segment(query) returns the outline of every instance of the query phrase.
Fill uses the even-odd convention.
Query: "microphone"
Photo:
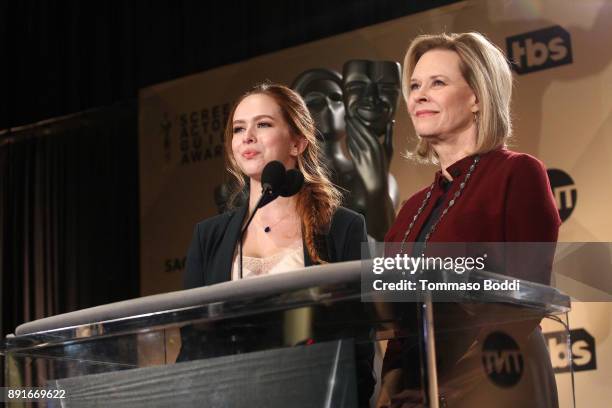
[[[259,208],[263,207],[278,197],[282,188],[286,180],[286,171],[284,165],[279,161],[270,161],[264,168],[262,172],[261,182],[262,186],[262,195],[255,208],[256,211]]]
[[[279,161],[272,161],[267,163],[262,172],[261,182],[262,186],[262,192],[270,191],[276,193],[285,181],[286,175],[286,170],[283,164]]]
[[[284,193],[289,190],[286,188],[287,176],[287,172],[283,164],[279,161],[272,161],[267,163],[262,172],[261,182],[262,186],[262,194],[257,203],[253,212],[247,221],[241,232],[240,238],[239,259],[240,263],[239,268],[239,274],[241,280],[243,277],[243,252],[242,247],[244,235],[258,209],[266,205],[278,197],[282,192]],[[294,180],[298,176],[292,175],[290,180]],[[303,176],[298,172],[302,178],[302,184],[303,182]],[[301,188],[301,184],[298,189]]]
[[[291,169],[286,172],[285,183],[281,187],[279,191],[279,195],[283,197],[290,197],[298,193],[301,189],[304,183],[304,176],[299,170]]]

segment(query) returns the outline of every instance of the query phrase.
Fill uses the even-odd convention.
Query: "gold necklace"
[[[275,227],[282,221],[288,218],[291,214],[287,214],[285,215],[272,224],[264,224],[260,222],[258,222],[260,228],[263,228],[263,230],[266,234],[267,233],[271,232],[273,227]]]

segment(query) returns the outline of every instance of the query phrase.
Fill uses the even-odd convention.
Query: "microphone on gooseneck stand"
[[[278,161],[271,161],[264,167],[261,178],[262,190],[262,194],[247,222],[241,232],[239,246],[239,275],[241,280],[243,277],[243,252],[242,247],[244,235],[254,216],[258,209],[266,205],[278,197],[286,181],[286,170],[283,164]]]
[[[301,189],[304,183],[304,177],[302,173],[298,170],[294,169],[289,169],[286,174],[285,182],[282,186],[278,194],[283,197],[290,197],[298,193]]]
[[[254,214],[256,210],[263,207],[278,197],[286,179],[286,170],[283,164],[279,161],[270,161],[264,168],[262,172],[261,182],[262,188],[262,195],[255,208]]]

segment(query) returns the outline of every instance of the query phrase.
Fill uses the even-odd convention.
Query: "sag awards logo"
[[[183,271],[185,267],[186,257],[179,258],[177,257],[175,258],[171,258],[164,260],[164,272],[166,273],[170,273],[179,272]]]
[[[570,34],[562,26],[554,26],[506,38],[506,46],[508,57],[512,64],[514,70],[520,75],[573,63],[571,40]]]
[[[574,181],[568,174],[561,170],[557,169],[548,169],[547,172],[551,187],[556,203],[560,218],[564,222],[570,217],[577,203],[577,190]]]
[[[229,115],[230,105],[225,103],[194,111],[178,113],[172,120],[168,113],[164,113],[159,125],[160,129],[162,147],[165,161],[169,163],[174,162],[182,165],[186,165],[211,159],[223,157],[224,127]]]
[[[164,157],[166,162],[170,162],[172,158],[171,151],[172,146],[171,141],[171,136],[172,122],[170,121],[166,112],[164,112],[162,122],[161,120],[160,126],[162,137],[163,143]]]
[[[592,370],[597,370],[596,352],[595,339],[583,328],[571,330],[569,334],[570,345],[568,350],[567,337],[568,333],[565,331],[552,332],[544,334],[550,354],[552,365],[555,373],[562,373],[569,372],[572,367],[574,372]]]
[[[501,387],[511,387],[517,385],[521,378],[524,370],[524,362],[523,355],[518,345],[512,337],[502,332],[493,332],[488,335],[483,344],[482,353],[482,360],[484,371],[492,382]]]

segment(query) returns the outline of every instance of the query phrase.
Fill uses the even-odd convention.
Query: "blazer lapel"
[[[246,204],[235,210],[228,223],[217,256],[217,264],[213,273],[215,277],[213,284],[232,280],[232,269],[234,256],[240,237],[243,222],[247,213],[248,205]]]

